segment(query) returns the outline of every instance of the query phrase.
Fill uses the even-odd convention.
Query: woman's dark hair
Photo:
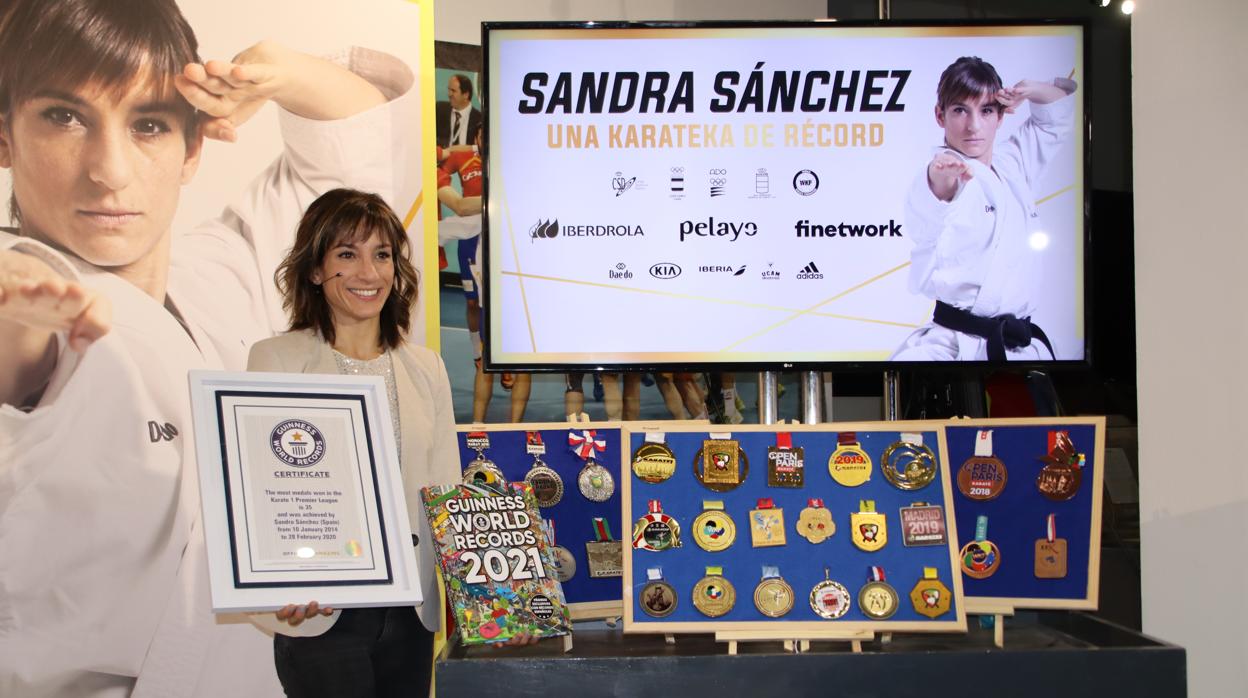
[[[952,104],[970,102],[985,96],[993,96],[1002,89],[1003,83],[994,67],[989,63],[977,57],[961,57],[942,72],[937,89],[937,105],[942,111]],[[998,111],[1002,108],[1000,103],[996,104]]]
[[[331,345],[335,340],[335,330],[330,307],[319,284],[313,283],[312,276],[321,266],[330,250],[341,244],[364,241],[376,234],[391,247],[395,270],[393,286],[380,314],[380,345],[389,350],[401,344],[409,327],[413,307],[418,297],[419,277],[408,257],[408,238],[402,223],[390,207],[377,195],[350,189],[334,189],[323,194],[310,205],[298,224],[294,245],[274,274],[274,280],[283,298],[283,305],[290,318],[290,330],[314,329]]]

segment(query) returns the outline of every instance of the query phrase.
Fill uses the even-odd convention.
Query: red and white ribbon
[[[1054,542],[1056,537],[1055,514],[1048,514],[1046,525],[1046,538],[1047,542],[1052,543]]]
[[[568,442],[574,453],[579,457],[586,460],[592,457],[595,451],[600,452],[605,451],[606,444],[605,440],[597,439],[595,430],[582,430],[579,434],[571,430],[568,435]]]
[[[881,582],[885,581],[885,574],[883,568],[879,566],[870,566],[871,576],[871,581],[877,581]]]

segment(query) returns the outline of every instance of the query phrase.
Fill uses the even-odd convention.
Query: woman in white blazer
[[[311,373],[352,373],[384,376],[389,398],[412,531],[416,534],[424,603],[418,611],[410,607],[328,610],[313,602],[254,617],[255,623],[275,632],[274,650],[278,676],[289,697],[427,695],[432,665],[432,634],[440,628],[442,612],[435,580],[436,567],[428,525],[418,496],[421,486],[456,483],[460,478],[450,386],[444,365],[437,353],[405,341],[418,288],[417,274],[408,259],[406,231],[392,210],[377,195],[337,188],[314,200],[300,222],[293,247],[274,275],[290,320],[290,333],[254,344],[249,355],[248,370]]]

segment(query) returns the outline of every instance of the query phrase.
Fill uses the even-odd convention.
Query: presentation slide
[[[1083,28],[1076,26],[848,27],[813,23],[797,27],[679,28],[491,28],[487,36],[487,235],[485,299],[490,364],[524,367],[690,364],[782,364],[1084,359],[1084,141]]]

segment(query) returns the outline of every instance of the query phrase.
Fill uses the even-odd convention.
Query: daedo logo
[[[679,227],[680,241],[683,242],[687,236],[710,237],[728,237],[733,243],[742,235],[752,237],[758,234],[758,225],[753,222],[745,222],[717,221],[711,216],[705,222],[701,221],[695,222],[691,220],[681,222]]]
[[[615,264],[614,269],[608,269],[608,278],[615,280],[633,279],[634,274],[627,269],[627,265],[623,262],[619,262]]]
[[[678,265],[664,262],[655,264],[650,267],[650,275],[659,279],[671,279],[680,276],[682,270]]]

